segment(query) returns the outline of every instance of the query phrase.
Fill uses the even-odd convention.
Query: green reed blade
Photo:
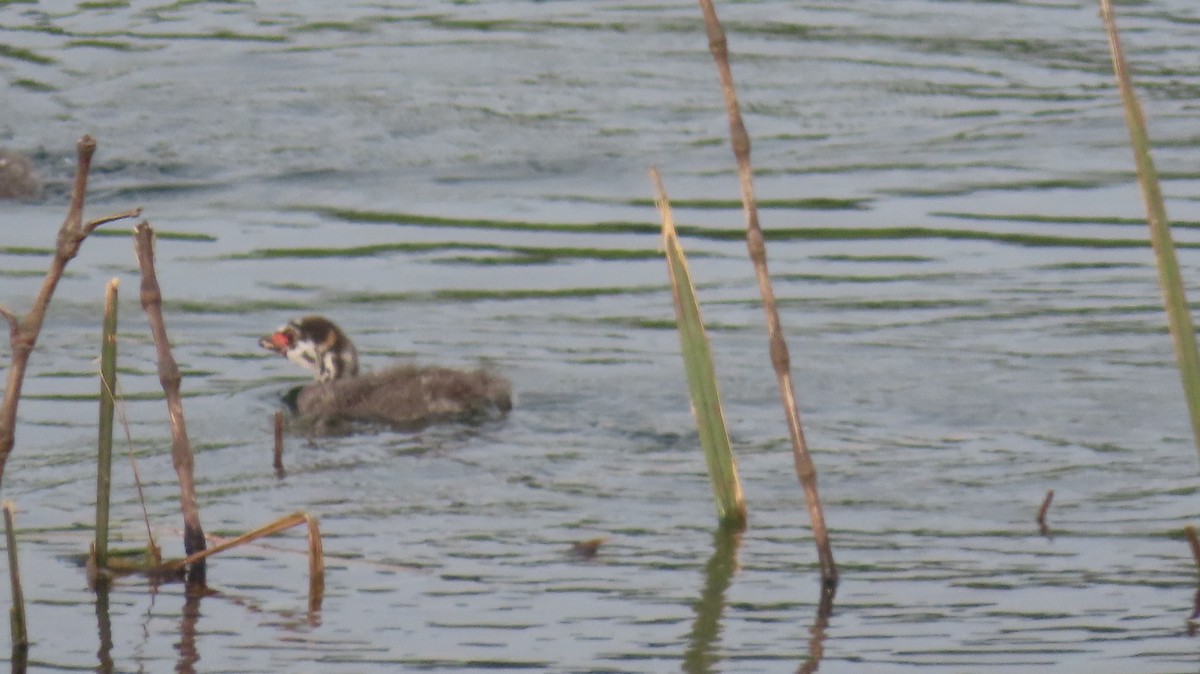
[[[669,275],[671,279],[679,333],[693,409],[711,480],[720,521],[727,526],[739,529],[745,528],[746,510],[741,487],[725,421],[713,364],[711,350],[685,256],[674,227],[669,205],[657,172],[651,172],[659,195],[659,206],[663,221],[662,234]]]
[[[111,480],[113,429],[115,402],[117,344],[116,340],[117,318],[117,304],[119,279],[113,278],[107,286],[102,334],[101,359],[99,421],[95,542],[96,565],[100,570],[108,567],[108,538]]]
[[[1200,352],[1197,348],[1194,327],[1186,298],[1170,227],[1155,167],[1150,152],[1150,143],[1141,107],[1132,85],[1113,14],[1111,0],[1100,0],[1102,16],[1107,30],[1115,74],[1122,100],[1150,232],[1150,237],[1155,253],[1170,331],[1190,415],[1195,443],[1200,454]]]

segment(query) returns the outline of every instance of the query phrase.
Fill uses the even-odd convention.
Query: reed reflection
[[[195,674],[195,665],[200,659],[196,646],[197,627],[201,613],[200,606],[202,597],[209,593],[208,588],[202,584],[188,582],[184,594],[184,604],[180,619],[179,640],[176,646],[179,656],[175,671],[184,674]]]
[[[815,620],[810,630],[808,657],[802,664],[798,670],[798,674],[810,674],[817,671],[824,654],[823,645],[827,636],[826,632],[832,612],[834,599],[836,592],[836,587],[823,583],[821,595]]]
[[[113,646],[110,607],[109,601],[110,583],[104,579],[100,579],[94,584],[95,600],[95,612],[97,621],[99,640],[99,646],[97,652],[98,664],[95,671],[99,674],[112,674],[114,667],[112,652]]]
[[[741,541],[741,531],[732,527],[721,526],[715,531],[713,539],[714,550],[705,568],[705,585],[700,598],[694,605],[695,615],[689,639],[689,645],[684,657],[683,670],[691,674],[712,672],[721,658],[715,651],[716,641],[720,631],[720,621],[725,605],[725,595],[737,565],[737,551]]]

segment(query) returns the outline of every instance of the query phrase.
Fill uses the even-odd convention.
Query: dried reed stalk
[[[0,405],[0,483],[3,479],[4,468],[14,446],[17,408],[29,359],[38,339],[49,303],[67,265],[78,253],[83,241],[99,226],[113,221],[139,216],[140,208],[83,223],[83,215],[85,196],[91,161],[97,146],[93,137],[85,135],[77,143],[77,165],[68,213],[58,232],[55,253],[40,290],[28,313],[20,318],[11,310],[0,304],[0,314],[10,325],[11,363],[7,375],[3,401]]]
[[[23,593],[20,577],[14,524],[13,519],[14,503],[6,500],[2,505],[4,515],[12,598],[12,605],[10,612],[13,656],[14,664],[19,660],[23,660],[28,650],[28,640]]]
[[[165,562],[163,568],[167,570],[181,570],[192,564],[203,561],[208,557],[237,546],[262,538],[308,522],[310,517],[301,511],[283,517],[275,521],[234,538],[226,540],[209,548],[201,550],[182,559]]]
[[[324,557],[322,540],[317,519],[303,512],[297,512],[234,538],[225,541],[191,555],[184,559],[167,562],[162,566],[162,570],[171,571],[184,569],[191,565],[201,563],[208,557],[221,552],[288,529],[303,524],[307,524],[310,580],[309,609],[313,612],[319,610],[324,591]]]
[[[747,229],[747,246],[757,277],[768,329],[770,358],[775,372],[792,443],[796,473],[805,493],[813,534],[817,549],[823,585],[836,586],[838,578],[817,485],[817,473],[805,440],[791,375],[789,351],[782,334],[781,324],[767,267],[765,244],[759,223],[753,184],[753,173],[750,158],[750,139],[741,116],[728,57],[727,41],[711,0],[699,0],[704,16],[710,51],[716,64],[726,105],[732,148],[737,163]]]
[[[116,339],[117,321],[117,306],[119,279],[114,278],[107,284],[106,291],[101,350],[99,421],[97,475],[96,516],[93,551],[96,566],[101,569],[106,568],[108,563],[108,540],[110,504],[113,436],[115,407],[117,343]]]
[[[323,599],[325,586],[324,581],[325,572],[323,546],[317,518],[305,515],[308,527],[309,566],[310,574],[309,611],[311,620],[316,621],[316,614],[320,609]]]
[[[1200,358],[1193,325],[1157,174],[1150,151],[1150,143],[1141,107],[1132,85],[1114,17],[1111,0],[1100,0],[1101,12],[1107,31],[1115,75],[1122,100],[1144,206],[1146,210],[1151,242],[1156,256],[1159,278],[1176,358],[1189,411],[1196,448],[1200,454]]]
[[[154,231],[146,220],[135,228],[135,250],[142,278],[140,293],[141,304],[148,317],[157,354],[159,380],[165,393],[172,431],[172,458],[179,482],[181,508],[184,521],[184,548],[189,560],[205,549],[206,541],[200,521],[195,492],[193,455],[187,434],[180,388],[182,376],[173,357],[162,314],[162,294],[157,280],[154,262]],[[205,572],[204,556],[196,557],[196,565],[189,569],[189,582],[203,584]]]

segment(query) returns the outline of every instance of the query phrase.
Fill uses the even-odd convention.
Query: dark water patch
[[[130,6],[129,0],[114,0],[96,1],[94,0],[77,3],[76,7],[81,10],[100,10],[123,9]]]
[[[43,65],[48,65],[57,63],[57,59],[39,54],[31,50],[0,43],[0,59],[8,59]]]
[[[815,197],[812,198],[786,199],[757,199],[756,205],[763,209],[816,210],[869,210],[872,198],[849,198]],[[741,199],[684,199],[673,198],[671,202],[672,208],[683,209],[712,210],[741,210],[743,206]],[[654,200],[635,198],[621,201],[624,205],[654,207]]]
[[[937,261],[938,258],[918,255],[890,255],[886,254],[876,255],[865,255],[833,254],[831,255],[814,255],[809,259],[836,262],[886,263],[921,263]]]
[[[755,168],[755,175],[764,177],[802,175],[825,175],[854,174],[859,176],[872,173],[919,172],[927,171],[948,172],[970,169],[1014,170],[1020,167],[1009,164],[983,160],[966,161],[944,160],[936,164],[906,161],[902,162],[870,162],[826,164],[777,168]]]
[[[863,31],[847,26],[799,24],[787,22],[766,22],[750,24],[726,20],[726,31],[739,34],[768,36],[852,45],[879,45],[893,47],[903,53],[989,58],[1001,56],[1053,69],[1106,73],[1110,65],[1108,53],[1093,41],[1069,40],[1048,40],[1018,37],[1002,39],[975,37],[969,34],[936,35],[925,32],[918,34],[886,34]]]
[[[352,304],[370,304],[392,302],[439,302],[444,301],[467,302],[497,300],[508,301],[538,299],[570,299],[663,292],[667,286],[653,286],[649,287],[586,287],[543,289],[513,289],[507,290],[485,289],[450,289],[426,292],[396,293],[348,293],[335,295],[336,301]]]
[[[613,233],[660,234],[660,226],[644,222],[613,222],[573,224],[569,223],[540,223],[487,219],[451,218],[417,214],[306,206],[301,206],[294,209],[323,215],[351,222],[382,224],[394,224],[423,227],[466,228],[505,231],[533,231],[587,233]]]
[[[1150,245],[1147,240],[1095,238],[1038,234],[947,229],[918,226],[902,227],[844,227],[764,228],[764,237],[769,241],[905,240],[910,239],[978,240],[1032,247],[1115,248],[1144,248]],[[320,213],[352,222],[379,223],[427,227],[461,227],[508,231],[533,231],[587,233],[620,233],[657,235],[660,231],[659,225],[630,222],[608,222],[576,224],[445,218],[412,214],[308,207],[308,211]],[[682,237],[712,240],[743,240],[746,234],[741,228],[715,228],[680,225],[676,227]],[[1200,248],[1200,243],[1176,242],[1179,248]]]
[[[99,399],[99,393],[69,393],[51,394],[23,393],[21,398],[31,400],[66,402],[81,402],[96,403]],[[164,399],[164,393],[159,389],[158,391],[135,392],[125,392],[121,395],[121,399],[129,401],[156,401]],[[201,397],[212,394],[191,390],[181,392],[182,397],[189,398]]]
[[[112,40],[92,39],[79,38],[70,40],[65,43],[65,46],[69,48],[92,48],[123,52],[143,51],[154,48],[143,45],[135,45],[129,42]]]
[[[1200,179],[1200,172],[1192,171],[1174,171],[1164,170],[1158,172],[1158,177],[1164,181],[1192,181]],[[1200,98],[1200,87],[1198,85],[1196,98]]]
[[[768,241],[779,240],[807,240],[811,241],[932,239],[985,241],[1031,247],[1057,247],[1102,249],[1113,248],[1144,248],[1150,246],[1147,240],[1121,239],[1107,239],[1036,234],[944,229],[914,226],[913,227],[847,228],[816,227],[806,228],[773,228],[764,230],[764,236]],[[1176,243],[1177,247],[1185,248],[1200,247],[1200,244]],[[712,238],[726,238],[727,232],[722,232],[720,236],[712,236],[712,230],[702,230]]]
[[[537,299],[569,299],[661,293],[670,291],[667,286],[607,287],[574,287],[546,289],[447,289],[434,291],[366,292],[331,292],[319,298],[322,303],[342,305],[363,305],[396,303],[417,304],[435,304],[447,302],[514,301]],[[220,315],[274,312],[311,312],[312,301],[290,300],[258,300],[202,301],[165,299],[164,306],[167,310],[189,314],[209,314]]]
[[[1132,218],[1112,216],[1080,216],[1025,214],[994,214],[963,212],[939,211],[930,212],[931,216],[952,218],[960,220],[1015,222],[1057,224],[1108,225],[1145,227],[1147,221],[1143,218]],[[1171,222],[1172,227],[1187,228],[1200,228],[1200,221],[1179,220]]]
[[[291,312],[300,311],[307,311],[311,309],[311,304],[297,300],[293,301],[283,300],[242,300],[225,302],[211,301],[175,300],[164,298],[164,310],[168,312],[177,312],[187,314],[238,314],[287,311]]]
[[[215,242],[219,239],[214,235],[198,233],[180,232],[174,232],[155,228],[154,232],[156,239],[171,241],[177,241],[211,243]],[[93,232],[90,236],[103,237],[132,238],[134,234],[133,230],[125,229],[112,229],[101,227]]]
[[[0,248],[0,254],[16,256],[29,256],[42,257],[54,255],[55,251],[53,248],[32,247],[18,246],[6,246]]]
[[[996,85],[982,84],[955,84],[909,81],[890,84],[888,88],[897,94],[939,96],[953,96],[971,100],[1024,100],[1059,102],[1077,102],[1097,100],[1101,95],[1094,93],[1070,93],[1057,88],[1036,88],[1026,89],[1007,84]],[[1014,140],[1024,138],[1026,134],[1015,132],[1010,133],[960,134],[956,138],[969,140],[974,139],[1003,139]]]
[[[37,80],[26,78],[16,78],[9,83],[14,87],[18,87],[30,91],[42,93],[58,91],[58,89],[52,85]]]
[[[631,316],[608,316],[599,318],[577,317],[571,317],[560,319],[566,322],[581,324],[602,325],[642,330],[660,330],[677,331],[677,322],[673,319],[662,319]],[[706,321],[704,327],[709,332],[739,332],[758,327],[732,324],[716,321]],[[628,359],[615,359],[621,361]]]
[[[159,182],[152,180],[145,180],[129,186],[112,188],[97,191],[97,195],[109,201],[129,200],[134,201],[147,200],[160,195],[166,195],[170,196],[209,192],[229,188],[225,183],[201,181],[171,182]]]
[[[979,182],[955,185],[901,188],[883,188],[880,193],[901,197],[940,197],[959,196],[989,191],[1006,192],[1044,191],[1060,189],[1081,190],[1090,190],[1131,183],[1135,177],[1131,174],[1122,172],[1094,176],[1086,178],[1054,178],[1025,181],[991,182]]]
[[[386,17],[370,17],[352,21],[319,21],[307,23],[291,27],[289,30],[295,33],[326,32],[353,33],[362,34],[373,32],[381,21],[386,20]]]
[[[263,34],[245,33],[223,29],[207,32],[143,32],[125,31],[92,33],[88,35],[100,38],[123,37],[152,40],[159,40],[168,42],[196,40],[205,41],[246,42],[259,43],[285,43],[289,41],[289,36],[278,34]]]
[[[777,302],[782,306],[786,306],[798,304],[803,305],[815,302],[824,308],[835,310],[850,310],[859,311],[930,310],[964,308],[981,308],[991,304],[987,300],[917,299],[877,300],[822,300],[778,298]]]
[[[662,255],[653,250],[624,250],[620,249],[515,246],[453,242],[421,242],[417,243],[394,243],[335,248],[326,247],[258,249],[250,252],[230,255],[225,259],[260,259],[349,258],[382,256],[397,253],[432,252],[463,250],[473,250],[506,253],[506,257],[458,257],[441,261],[468,262],[482,264],[535,264],[567,259],[620,260],[659,259]],[[697,252],[696,257],[705,256]]]
[[[880,283],[916,282],[942,280],[950,280],[963,277],[957,273],[891,274],[868,275],[806,273],[773,274],[772,278],[783,281],[795,281],[836,284],[845,283],[871,284]]]
[[[524,34],[557,31],[573,32],[577,31],[628,32],[630,25],[618,22],[583,21],[560,19],[553,19],[541,21],[525,19],[476,19],[462,18],[445,14],[410,16],[410,20],[423,22],[437,28],[483,33],[502,32],[511,32]]]
[[[1115,269],[1128,270],[1144,270],[1151,266],[1147,263],[1125,263],[1096,261],[1094,262],[1066,262],[1032,266],[1031,269],[1051,271],[1056,270],[1068,271],[1075,270],[1111,270]]]

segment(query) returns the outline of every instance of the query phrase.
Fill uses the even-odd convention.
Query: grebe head
[[[287,323],[271,334],[260,338],[259,345],[268,350],[284,356],[291,361],[313,372],[316,380],[320,382],[358,375],[358,359],[355,347],[338,326],[322,316],[307,316]]]

